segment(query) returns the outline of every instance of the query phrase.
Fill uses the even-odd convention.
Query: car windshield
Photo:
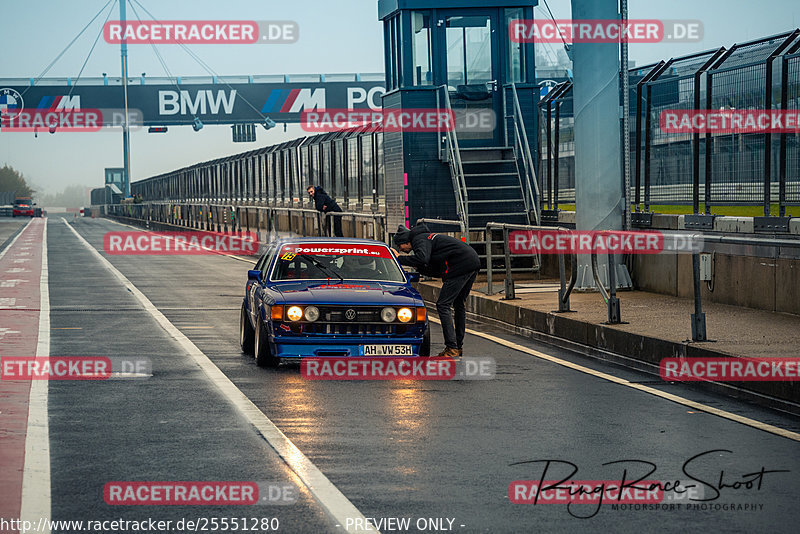
[[[271,280],[275,281],[305,279],[364,280],[371,280],[393,282],[406,282],[405,277],[388,247],[374,244],[330,243],[296,243],[283,245],[278,253],[278,257],[272,272]]]

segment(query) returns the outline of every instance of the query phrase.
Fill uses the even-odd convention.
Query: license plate
[[[399,345],[381,344],[379,345],[363,345],[361,348],[361,352],[363,356],[412,356],[413,354],[411,345]]]

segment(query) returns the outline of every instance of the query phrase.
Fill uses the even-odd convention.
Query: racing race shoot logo
[[[231,235],[205,231],[171,232],[114,231],[104,234],[104,249],[106,253],[114,255],[189,255],[222,254],[256,255],[259,249],[258,234],[254,232],[242,232],[242,235]]]

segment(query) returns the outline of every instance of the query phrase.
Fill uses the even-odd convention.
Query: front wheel
[[[240,343],[242,350],[245,354],[254,354],[254,342],[255,332],[250,322],[248,313],[243,302],[240,317]]]
[[[259,314],[255,331],[254,348],[254,353],[257,365],[261,367],[265,367],[274,368],[278,366],[280,362],[279,358],[275,357],[272,353],[269,344],[269,340],[265,325]]]
[[[431,347],[430,326],[429,324],[424,335],[422,343],[420,347],[420,351],[419,355],[422,357],[429,357],[430,355]]]

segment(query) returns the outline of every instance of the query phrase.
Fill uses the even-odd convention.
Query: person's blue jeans
[[[477,275],[478,270],[455,277],[449,277],[444,280],[436,305],[443,332],[446,347],[457,349],[462,348],[466,327],[466,308],[465,304]]]

